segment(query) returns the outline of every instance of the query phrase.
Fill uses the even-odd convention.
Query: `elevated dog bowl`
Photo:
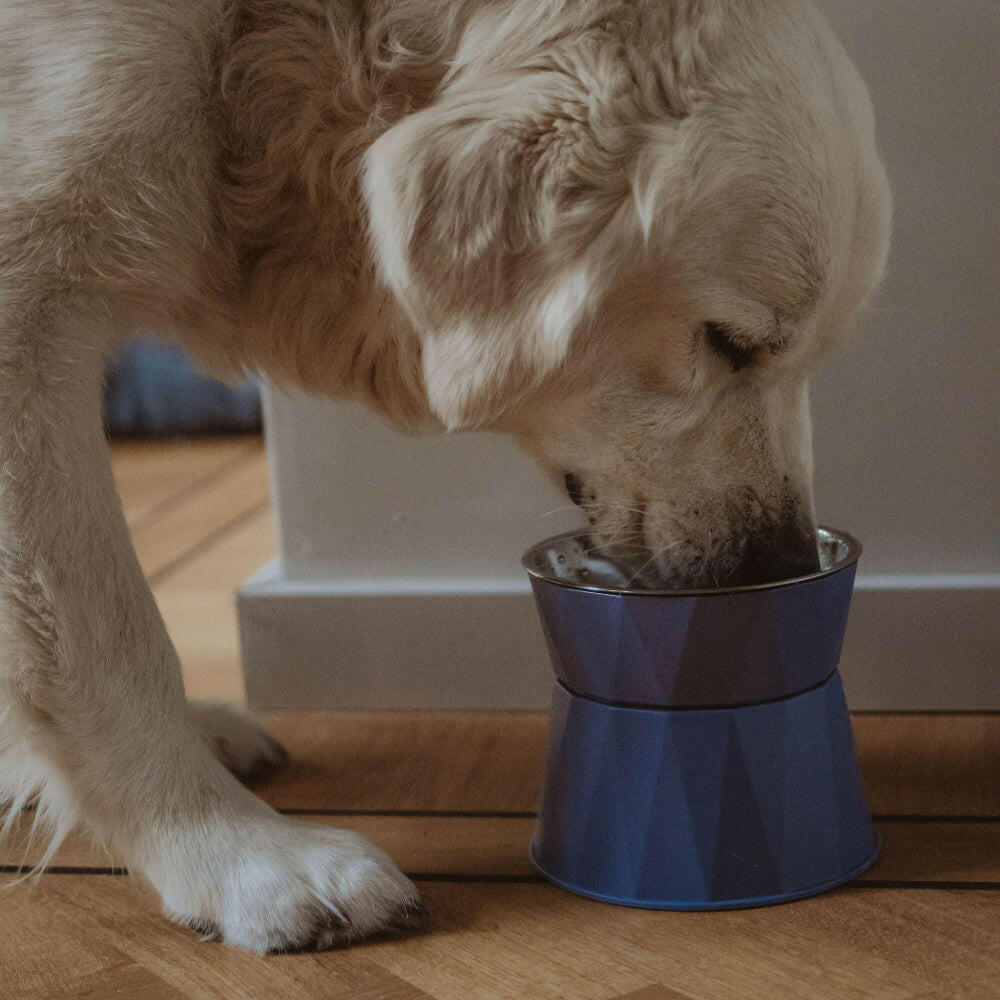
[[[568,533],[534,546],[525,557],[555,674],[547,763],[537,832],[531,843],[532,862],[545,877],[568,890],[610,902],[662,909],[715,909],[765,905],[812,895],[852,879],[874,863],[880,846],[864,798],[847,710],[837,669],[860,547],[848,534],[820,529],[821,571],[803,578],[764,585],[705,591],[637,591],[600,578],[586,554],[584,537]]]

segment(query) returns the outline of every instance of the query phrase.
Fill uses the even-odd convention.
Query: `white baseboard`
[[[544,643],[527,581],[302,581],[282,579],[277,563],[268,564],[236,594],[248,704],[255,709],[536,709],[548,706],[551,678]],[[857,582],[841,665],[850,708],[885,711],[1000,710],[1000,576],[961,577],[861,577]]]

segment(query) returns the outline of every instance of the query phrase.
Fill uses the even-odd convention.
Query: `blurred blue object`
[[[180,434],[251,432],[261,429],[261,407],[259,385],[253,378],[235,386],[228,386],[200,372],[179,346],[150,338],[143,338],[128,343],[107,368],[104,395],[104,419],[109,436],[162,436]]]

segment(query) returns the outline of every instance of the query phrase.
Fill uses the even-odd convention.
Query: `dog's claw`
[[[207,942],[216,941],[221,939],[221,933],[218,927],[214,922],[206,920],[191,919],[183,921],[184,925],[197,934],[202,942]]]
[[[326,909],[325,920],[326,927],[336,929],[346,929],[351,927],[351,920],[342,910],[329,901],[324,901],[324,905]]]
[[[425,906],[417,899],[404,902],[389,924],[387,930],[391,932],[402,932],[419,928],[429,919],[429,913]]]

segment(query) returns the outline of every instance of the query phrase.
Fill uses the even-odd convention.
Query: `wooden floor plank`
[[[156,585],[173,569],[183,565],[210,544],[226,527],[266,508],[269,503],[269,489],[266,466],[255,451],[228,465],[223,474],[212,478],[183,495],[177,502],[161,510],[158,516],[144,519],[132,530],[132,538],[140,564],[151,584]]]
[[[1000,714],[858,714],[853,717],[855,736],[870,801],[875,812],[902,814],[1000,814]]]
[[[5,892],[0,903],[0,1000],[37,1000],[41,997],[74,996],[77,984],[95,978],[111,982],[131,963],[106,936],[89,928],[76,925],[58,902],[57,889],[47,885],[39,891],[25,891],[23,887]],[[84,876],[74,876],[82,884]]]
[[[150,893],[134,883],[124,892],[121,878],[96,876],[70,876],[45,880],[34,906],[43,912],[58,912],[91,935],[111,942],[134,963],[168,984],[173,991],[190,1000],[416,1000],[426,1000],[425,994],[381,965],[371,962],[363,948],[336,953],[336,962],[325,962],[320,955],[277,955],[264,958],[214,943],[199,943],[194,933],[171,923],[158,913]]]
[[[975,982],[989,994],[999,981],[1000,963],[995,947],[996,914],[965,898],[972,893],[856,892],[816,898],[793,906],[709,914],[669,913],[620,908],[580,899],[542,885],[458,886],[434,884],[423,887],[433,918],[429,933],[394,946],[382,942],[369,949],[376,961],[435,996],[563,998],[609,1000],[659,981],[682,993],[719,1000],[848,997],[907,998],[916,991]]]
[[[190,698],[236,702],[243,701],[242,677],[238,667],[238,627],[233,590],[274,556],[275,542],[270,510],[264,509],[234,525],[188,562],[167,575],[153,588],[154,596],[179,656],[187,692]]]
[[[488,885],[425,883],[421,888],[432,915],[428,929],[407,939],[374,941],[359,949],[315,955],[256,957],[216,944],[197,944],[194,935],[157,915],[146,892],[111,876],[52,876],[30,898],[12,897],[4,921],[27,921],[33,931],[18,939],[17,966],[48,971],[33,982],[52,992],[62,979],[71,983],[125,967],[165,982],[175,995],[198,1000],[232,997],[343,1000],[467,1000],[611,1000],[648,991],[660,983],[675,996],[719,1000],[859,1000],[910,1000],[931,996],[1000,997],[1000,954],[996,948],[997,908],[995,893],[849,890],[784,907],[705,914],[633,910],[584,900],[544,884]],[[74,928],[72,958],[55,954],[45,920]],[[14,992],[6,979],[0,997],[25,1000],[27,994]]]
[[[981,823],[965,822],[936,823],[932,822],[882,822],[876,824],[882,840],[882,854],[874,866],[858,881],[869,882],[877,880],[995,882],[1000,888],[1000,822]]]
[[[545,742],[545,713],[434,712],[305,713],[289,712],[263,714],[262,718],[293,755],[290,767],[256,790],[279,808],[412,809],[534,811],[537,800]]]
[[[117,967],[77,978],[46,994],[31,994],[23,1000],[186,1000],[185,996],[157,976],[133,962],[129,961]]]
[[[201,438],[142,441],[115,441],[110,450],[115,479],[127,521],[131,527],[153,518],[187,494],[226,470],[252,456],[262,465],[264,461],[263,441],[259,436],[242,435]]]

